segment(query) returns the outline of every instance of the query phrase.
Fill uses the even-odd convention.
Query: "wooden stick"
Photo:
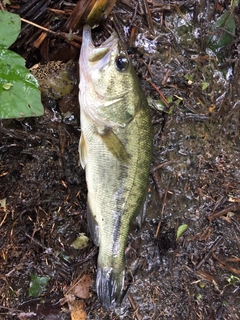
[[[210,222],[215,219],[221,216],[222,216],[227,213],[232,211],[236,211],[240,209],[240,203],[233,203],[233,204],[222,210],[216,213],[213,213],[207,217]]]

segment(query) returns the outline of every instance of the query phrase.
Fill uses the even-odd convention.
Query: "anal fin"
[[[87,218],[89,231],[91,235],[93,241],[96,246],[99,246],[100,243],[99,238],[99,227],[95,217],[92,212],[89,202],[88,201],[87,208]]]
[[[81,135],[79,143],[79,153],[80,163],[83,169],[85,169],[85,168],[87,161],[87,154],[86,145],[83,133],[81,133]]]

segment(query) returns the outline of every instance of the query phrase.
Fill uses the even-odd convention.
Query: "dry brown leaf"
[[[71,313],[71,319],[74,320],[86,320],[87,318],[87,314],[84,309],[85,307],[85,305],[83,301],[79,300],[74,300],[73,302],[72,300],[70,304],[69,302],[69,306]]]
[[[77,283],[70,292],[75,295],[75,296],[79,298],[86,299],[89,297],[89,288],[92,282],[92,280],[90,276],[88,275],[84,275]]]

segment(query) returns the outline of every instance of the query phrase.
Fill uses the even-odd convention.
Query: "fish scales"
[[[121,302],[125,271],[125,250],[130,224],[134,217],[141,211],[146,193],[152,150],[152,136],[150,115],[146,99],[140,86],[138,79],[126,53],[122,49],[115,33],[99,47],[95,48],[91,39],[91,28],[85,25],[83,33],[83,40],[80,58],[80,90],[79,97],[81,112],[81,124],[80,157],[81,164],[85,168],[88,191],[88,221],[90,232],[95,244],[99,246],[97,281],[96,284],[98,296],[103,306],[109,309],[113,308]],[[127,68],[123,71],[122,66]]]

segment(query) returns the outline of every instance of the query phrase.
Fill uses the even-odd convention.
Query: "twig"
[[[143,63],[146,67],[151,78],[153,78],[153,75],[148,64],[142,59],[141,59]]]
[[[0,309],[4,309],[10,311],[12,313],[21,313],[25,311],[17,309],[4,306],[0,305]]]
[[[240,270],[232,267],[227,264],[223,261],[218,258],[215,254],[213,254],[213,258],[218,261],[218,262],[221,266],[223,268],[226,270],[230,271],[230,272],[238,275],[239,277],[240,275]]]
[[[160,164],[152,169],[151,172],[152,173],[157,170],[169,164],[171,164],[175,161],[169,160],[171,161],[167,161]]]
[[[130,293],[128,296],[128,300],[129,299],[131,305],[134,310],[134,314],[137,320],[142,320],[142,317],[139,312],[139,307],[135,302],[132,297]]]
[[[31,25],[38,28],[39,29],[43,30],[56,36],[57,36],[57,33],[47,28],[41,26],[30,21],[23,18],[19,18],[22,19],[20,20]]]
[[[212,252],[215,248],[221,241],[222,240],[222,236],[219,236],[214,242],[211,247],[209,251],[205,256],[198,264],[196,267],[196,270],[200,268],[210,256],[212,253]]]
[[[142,76],[142,78],[149,82],[156,91],[158,92],[166,106],[169,107],[169,104],[167,100],[163,94],[153,82],[146,77],[144,76]]]
[[[207,217],[210,222],[216,218],[217,218],[224,215],[225,214],[231,211],[236,211],[240,209],[240,203],[233,203],[233,204],[226,208],[216,213],[213,213]]]
[[[151,12],[150,12],[147,0],[143,0],[143,4],[145,12],[146,19],[149,27],[154,34],[154,29],[152,17]]]
[[[166,83],[171,73],[171,71],[172,70],[168,69],[163,79],[161,84],[164,86],[165,84],[166,86]]]
[[[161,192],[161,189],[159,181],[160,181],[160,176],[158,172],[159,171],[154,170],[152,173],[152,176],[155,184],[156,190],[158,194],[160,201],[162,196]]]
[[[25,233],[25,236],[29,238],[33,242],[39,246],[43,249],[48,252],[48,251],[53,249],[49,248],[48,248],[43,245],[43,244],[36,239],[29,235],[30,234]]]
[[[169,179],[164,196],[162,208],[160,217],[160,221],[159,221],[157,229],[155,234],[155,238],[157,238],[160,230],[161,222],[161,217],[162,217],[166,206],[166,202],[168,190],[170,182],[170,179]],[[159,197],[161,197],[161,193],[160,188],[158,181],[160,179],[159,175],[157,171],[154,171],[152,175],[153,175],[153,177],[156,187]]]
[[[98,247],[94,247],[87,256],[83,259],[74,264],[72,264],[72,267],[78,266],[86,262],[90,259],[94,257],[98,252]]]
[[[3,225],[7,217],[9,212],[7,211],[9,210],[7,210],[3,218],[3,219],[0,224],[0,227]]]
[[[137,2],[135,7],[133,16],[130,22],[130,28],[131,28],[136,17],[139,5],[139,2]]]
[[[55,32],[49,29],[32,22],[23,18],[21,18],[21,22],[22,21],[40,29],[53,35],[57,37],[58,36],[62,37],[73,45],[78,48],[80,48],[80,47],[79,43],[71,40],[77,40],[75,41],[81,42],[82,38],[74,34],[70,34],[62,32]]]

